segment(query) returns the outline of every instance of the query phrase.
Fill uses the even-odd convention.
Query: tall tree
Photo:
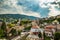
[[[2,30],[5,30],[6,29],[6,25],[4,21],[3,20],[1,27]]]

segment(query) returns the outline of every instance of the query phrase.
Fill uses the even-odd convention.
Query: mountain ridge
[[[21,19],[25,18],[33,20],[36,19],[34,20],[39,19],[38,17],[30,16],[19,14],[0,14],[0,18],[13,18],[17,19],[21,18]]]

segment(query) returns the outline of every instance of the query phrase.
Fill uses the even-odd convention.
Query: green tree
[[[45,32],[43,32],[44,40],[51,40],[49,36],[48,38],[45,34]]]
[[[23,30],[28,30],[28,32],[31,28],[31,26],[27,27]]]
[[[6,25],[5,22],[2,22],[1,29],[4,30],[6,29]]]
[[[16,29],[12,29],[10,33],[12,33],[12,35],[17,35]]]
[[[6,38],[6,25],[4,21],[3,21],[1,26],[0,33],[0,37],[2,38]]]
[[[0,30],[0,37],[1,39],[4,35],[4,31],[2,30]]]
[[[57,19],[60,24],[60,18]]]
[[[16,23],[20,20],[15,20],[15,21],[11,23],[13,24],[18,24]]]
[[[40,39],[42,37],[42,35],[40,31],[38,35]]]
[[[18,31],[18,35],[22,34],[21,33],[21,31]]]
[[[54,35],[54,40],[60,40],[60,32],[56,32]]]
[[[15,24],[11,24],[11,23],[6,26],[9,26],[11,28],[15,26]]]

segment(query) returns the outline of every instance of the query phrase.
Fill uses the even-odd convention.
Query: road
[[[27,34],[22,37],[21,38],[20,40],[26,40],[26,37],[30,34]]]
[[[26,40],[26,37],[30,34],[27,34],[21,37],[22,36],[17,36],[14,38],[10,40]]]

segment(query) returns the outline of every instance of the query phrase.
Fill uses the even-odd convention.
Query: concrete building
[[[34,20],[32,23],[31,31],[30,29],[30,34],[27,38],[27,40],[39,40],[38,33],[39,35],[39,28],[37,24],[36,24]]]
[[[45,35],[49,37],[52,37],[55,32],[55,26],[51,25],[47,26],[46,26],[44,30],[45,30]]]

